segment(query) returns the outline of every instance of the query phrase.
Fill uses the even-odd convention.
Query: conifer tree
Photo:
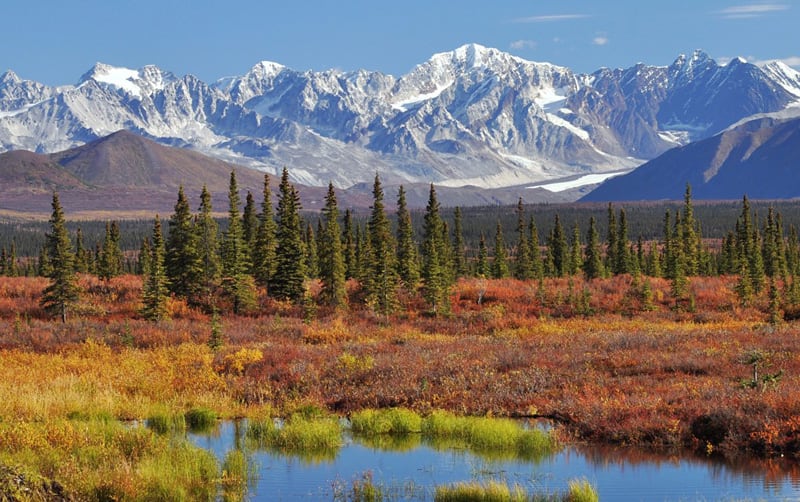
[[[255,205],[255,199],[251,192],[247,190],[245,205],[242,214],[242,234],[245,248],[249,258],[250,270],[252,272],[253,263],[252,256],[252,252],[256,245],[256,241],[258,233],[259,224],[259,220]]]
[[[387,315],[395,309],[396,298],[395,245],[392,237],[390,223],[385,213],[384,204],[384,194],[379,177],[376,173],[373,189],[373,202],[371,214],[368,224],[368,238],[370,250],[367,267],[368,272],[364,286],[367,294],[367,300],[379,314]]]
[[[662,244],[664,256],[664,277],[671,280],[675,275],[673,253],[673,229],[671,221],[671,211],[667,208],[663,221],[663,244]]]
[[[228,199],[229,203],[228,220],[228,227],[224,235],[222,246],[222,289],[232,301],[233,312],[238,314],[253,306],[255,300],[255,292],[252,277],[249,276],[250,262],[248,250],[245,241],[239,210],[240,199],[238,191],[238,185],[236,180],[235,171],[231,171],[230,177]]]
[[[682,229],[681,234],[686,276],[693,276],[698,275],[701,265],[701,241],[699,231],[699,227],[694,217],[693,208],[691,197],[691,186],[687,182],[686,186],[684,200],[684,209],[682,217]]]
[[[218,226],[212,215],[213,210],[210,194],[204,184],[201,193],[199,211],[195,225],[197,248],[200,261],[201,279],[196,299],[189,298],[192,304],[204,304],[205,308],[214,309],[214,292],[218,284],[221,269],[219,255],[218,232]]]
[[[317,241],[312,226],[310,222],[306,222],[305,232],[303,238],[305,271],[306,277],[313,279],[317,278],[319,274]]]
[[[75,263],[75,271],[78,273],[87,273],[89,270],[89,252],[85,247],[83,240],[83,234],[81,229],[79,226],[76,231]]]
[[[525,212],[521,196],[517,205],[517,247],[514,271],[514,277],[521,280],[527,280],[533,278],[533,269],[531,261],[531,251],[526,233],[525,222]]]
[[[576,220],[573,230],[570,246],[568,274],[571,275],[576,275],[581,271],[584,259],[583,256],[583,251],[580,236],[580,226]]]
[[[20,272],[18,264],[17,250],[16,245],[16,241],[12,239],[8,261],[7,268],[7,275],[11,277],[16,277],[20,275]]]
[[[120,232],[118,223],[115,221],[106,224],[105,236],[99,257],[98,270],[98,276],[102,279],[106,281],[121,274],[123,267],[123,256],[120,247]]]
[[[503,237],[502,226],[498,219],[496,226],[494,253],[494,257],[492,265],[492,276],[496,279],[501,279],[509,276],[509,268],[507,263],[506,248]]]
[[[531,267],[532,278],[540,280],[544,277],[544,268],[541,256],[539,236],[537,226],[534,218],[532,215],[529,220],[528,229],[529,256]]]
[[[355,242],[356,252],[356,261],[355,278],[359,280],[363,289],[368,282],[370,270],[369,268],[371,252],[369,236],[368,222],[365,227],[356,226]]]
[[[50,232],[46,236],[45,255],[48,261],[48,277],[51,282],[45,289],[40,302],[42,306],[48,313],[60,316],[62,322],[66,322],[68,308],[78,300],[79,293],[74,270],[74,257],[72,251],[72,244],[67,232],[65,220],[57,192],[53,192],[52,213],[50,220]]]
[[[193,227],[192,216],[190,206],[184,192],[183,186],[180,185],[174,211],[168,222],[169,232],[165,247],[164,267],[170,290],[176,296],[187,299],[192,298],[200,286],[202,273],[200,257],[198,251],[198,238]]]
[[[591,280],[603,276],[603,267],[602,252],[600,248],[599,235],[596,226],[596,220],[592,216],[589,221],[589,227],[587,235],[587,246],[583,266],[583,270],[586,280]]]
[[[320,235],[320,245],[318,251],[320,268],[319,273],[322,285],[320,293],[320,298],[323,303],[339,308],[346,306],[347,300],[344,258],[342,251],[341,233],[338,220],[338,209],[334,186],[330,182],[325,200],[325,205],[322,212],[325,222]]]
[[[450,283],[446,266],[446,258],[442,255],[445,247],[441,241],[446,234],[443,228],[443,222],[439,214],[439,205],[433,184],[430,185],[429,198],[424,217],[422,255],[423,262],[422,269],[423,295],[434,314],[448,310],[448,300],[450,289]]]
[[[149,238],[147,237],[142,239],[138,256],[137,268],[136,273],[142,276],[146,276],[150,273],[150,269],[152,249]]]
[[[144,282],[142,296],[143,306],[140,312],[145,319],[152,321],[159,321],[164,319],[168,316],[167,307],[168,291],[165,264],[165,248],[160,219],[156,214],[153,230],[151,252],[147,274]]]
[[[6,248],[2,247],[0,250],[0,276],[6,276],[8,268],[8,256]]]
[[[552,272],[555,277],[563,277],[568,271],[568,264],[569,260],[567,243],[565,234],[558,214],[556,214],[554,220],[554,226],[548,239],[548,250],[552,259]]]
[[[407,205],[404,187],[401,185],[398,192],[397,209],[397,273],[404,287],[409,291],[415,291],[420,278],[416,248],[413,238],[413,231],[411,218]]]
[[[267,286],[275,270],[276,227],[272,205],[269,175],[265,173],[262,196],[261,211],[258,217],[258,228],[254,246],[251,250],[253,262],[253,274],[258,284]]]
[[[50,277],[53,271],[48,249],[48,245],[46,244],[40,248],[40,250],[37,262],[37,275],[43,277]]]
[[[485,236],[483,232],[481,232],[479,242],[478,252],[476,268],[476,275],[483,278],[488,277],[490,274],[488,259],[488,252],[485,239]]]
[[[631,259],[629,249],[629,241],[627,219],[625,208],[621,208],[619,212],[618,229],[614,237],[617,247],[614,256],[614,265],[613,274],[618,275],[625,274],[630,272],[630,265]]]
[[[357,249],[352,216],[350,209],[346,209],[343,222],[342,241],[345,269],[345,273],[346,279],[358,278],[358,264]]]
[[[614,274],[616,270],[618,262],[617,257],[618,246],[617,231],[617,225],[616,218],[612,204],[609,201],[607,212],[608,224],[606,244],[606,269],[612,274]]]
[[[297,302],[303,299],[305,292],[304,247],[299,212],[301,208],[299,195],[296,189],[289,181],[288,170],[284,167],[279,188],[279,198],[277,211],[276,248],[276,266],[270,285],[270,291],[275,298]]]
[[[465,252],[465,246],[463,232],[462,212],[460,207],[456,207],[454,211],[453,243],[452,256],[452,265],[454,278],[459,278],[467,275],[467,262]]]

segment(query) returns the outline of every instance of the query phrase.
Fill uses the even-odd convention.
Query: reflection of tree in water
[[[698,468],[706,468],[713,479],[741,479],[748,485],[759,485],[767,489],[777,488],[786,483],[800,488],[800,464],[795,460],[784,458],[776,458],[762,459],[753,457],[727,458],[715,455],[709,456],[684,451],[668,450],[649,450],[633,447],[619,447],[607,445],[577,445],[564,451],[564,456],[568,458],[571,452],[584,457],[589,464],[599,467],[615,466],[622,468],[627,466],[640,467],[648,467],[656,470],[664,466],[678,467],[683,464]]]

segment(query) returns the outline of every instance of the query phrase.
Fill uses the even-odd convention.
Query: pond
[[[391,444],[373,444],[346,434],[344,446],[336,452],[316,457],[300,457],[247,448],[247,456],[254,472],[247,494],[248,500],[342,500],[352,484],[367,475],[394,500],[433,500],[434,486],[465,481],[487,482],[493,480],[522,486],[530,493],[564,492],[572,479],[586,479],[596,488],[601,500],[625,501],[764,500],[800,500],[800,463],[784,459],[758,460],[750,459],[735,463],[691,454],[657,454],[631,448],[568,446],[553,455],[537,461],[523,461],[510,458],[484,458],[466,450],[432,446],[413,437]],[[192,442],[213,452],[221,460],[228,451],[243,444],[244,424],[227,420],[208,434],[189,434]]]

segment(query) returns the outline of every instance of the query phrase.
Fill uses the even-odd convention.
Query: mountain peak
[[[133,82],[139,79],[139,71],[121,67],[115,67],[98,61],[90,70],[83,75],[79,81],[79,85],[91,80],[101,83],[107,84],[125,91],[137,97],[141,95],[141,89]]]
[[[21,82],[21,79],[12,70],[8,70],[1,75],[0,76],[0,84],[16,84]]]

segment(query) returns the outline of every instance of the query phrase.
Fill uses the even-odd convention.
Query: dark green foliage
[[[549,255],[552,261],[552,274],[557,277],[564,277],[568,272],[569,259],[568,248],[565,234],[558,214],[555,214],[554,226],[548,238],[547,246]]]
[[[201,202],[198,215],[195,224],[198,254],[200,260],[201,280],[196,299],[190,299],[191,303],[203,305],[208,309],[213,308],[214,300],[214,291],[218,285],[220,274],[219,248],[218,241],[218,226],[212,215],[211,195],[204,184],[201,194]]]
[[[242,234],[245,246],[248,253],[251,270],[253,265],[252,256],[252,251],[256,244],[259,225],[259,219],[256,211],[254,198],[251,192],[247,191],[245,204],[242,215]]]
[[[303,298],[305,291],[304,249],[299,212],[301,208],[299,196],[295,187],[289,182],[288,171],[284,167],[279,188],[279,199],[277,211],[276,248],[276,267],[270,283],[270,294],[278,299],[299,302]]]
[[[303,236],[304,260],[304,266],[306,277],[312,279],[317,278],[319,273],[318,266],[318,260],[317,243],[314,231],[310,222],[306,222],[305,229]]]
[[[232,303],[233,313],[241,313],[251,308],[255,302],[255,292],[252,278],[249,274],[250,266],[250,261],[248,249],[244,239],[244,234],[239,212],[239,205],[240,201],[235,174],[232,170],[230,177],[228,200],[229,200],[228,227],[225,233],[222,246],[222,288]]]
[[[153,230],[150,261],[147,274],[144,282],[142,296],[143,306],[139,313],[146,319],[152,321],[159,321],[167,318],[168,282],[165,267],[165,246],[162,234],[160,218],[156,214]]]
[[[409,291],[415,291],[420,278],[416,246],[413,239],[413,231],[411,217],[407,207],[405,192],[404,187],[401,185],[398,192],[397,211],[397,274],[404,287]]]
[[[621,208],[619,212],[618,228],[615,234],[614,239],[616,243],[616,250],[613,254],[614,259],[612,271],[614,275],[626,274],[631,272],[631,258],[629,250],[629,243],[627,219],[625,208]]]
[[[533,216],[531,216],[528,225],[529,235],[528,240],[530,249],[529,254],[532,277],[538,280],[542,279],[544,275],[544,266],[542,260],[540,248],[540,243],[537,225]]]
[[[363,286],[367,294],[367,301],[376,312],[385,315],[393,311],[396,305],[396,286],[395,245],[391,232],[390,223],[386,215],[383,202],[384,194],[378,175],[376,174],[373,189],[373,202],[371,214],[368,224],[369,257],[366,268],[367,272]]]
[[[145,276],[149,274],[151,259],[151,246],[149,238],[146,238],[142,240],[140,248],[138,255],[136,274],[139,275]]]
[[[580,238],[580,225],[576,221],[573,228],[573,232],[570,244],[568,275],[577,275],[582,269],[584,259],[582,246]]]
[[[114,221],[110,223],[106,223],[106,232],[102,247],[98,258],[97,275],[102,279],[107,281],[121,274],[123,270],[123,258],[120,246],[120,232],[118,223]]]
[[[514,277],[521,280],[526,280],[534,277],[531,255],[531,250],[526,233],[525,222],[525,213],[522,198],[519,198],[517,206],[517,242],[516,255],[514,265]]]
[[[216,352],[223,346],[224,342],[224,337],[221,326],[218,313],[214,311],[211,318],[211,324],[210,326],[211,330],[208,342],[208,345],[211,350]]]
[[[78,300],[79,293],[74,270],[74,257],[72,251],[72,244],[66,229],[64,216],[57,193],[54,192],[52,202],[52,214],[50,220],[51,231],[47,235],[46,250],[44,254],[47,258],[48,266],[48,277],[51,282],[46,288],[40,302],[43,308],[52,315],[59,315],[62,322],[66,322],[68,308]]]
[[[595,218],[591,217],[589,223],[589,228],[587,236],[587,243],[583,268],[584,275],[587,280],[598,278],[603,276],[603,269],[602,252],[600,248],[599,238],[599,234],[597,230]]]
[[[489,268],[488,257],[488,252],[485,240],[485,236],[481,232],[479,241],[477,261],[476,268],[476,275],[479,277],[488,277],[490,272]]]
[[[611,274],[615,273],[616,268],[618,263],[617,256],[618,247],[617,228],[616,218],[612,204],[609,201],[607,212],[607,228],[606,251],[606,268]]]
[[[166,251],[164,265],[171,292],[179,297],[188,299],[193,297],[201,286],[202,278],[202,270],[201,261],[198,251],[198,238],[193,227],[192,216],[189,204],[181,185],[178,192],[178,198],[174,207],[174,211],[168,223],[169,227],[169,235],[165,245]]]
[[[263,186],[261,212],[258,216],[258,227],[254,245],[251,250],[253,263],[252,271],[257,283],[264,286],[268,285],[275,270],[276,226],[272,207],[270,183],[269,176],[265,173]]]
[[[356,242],[351,211],[348,208],[345,212],[341,239],[342,243],[345,268],[345,275],[346,279],[358,278],[358,259],[356,251]]]
[[[462,212],[460,207],[456,207],[454,211],[453,236],[452,245],[452,269],[454,278],[459,278],[467,275],[467,263],[465,251],[465,245],[463,233],[463,229]]]
[[[450,281],[447,260],[445,253],[448,246],[443,241],[446,234],[439,212],[439,205],[433,184],[430,185],[429,198],[424,218],[422,256],[423,263],[422,270],[423,296],[434,314],[449,310]]]
[[[509,277],[509,269],[507,261],[507,256],[501,223],[498,220],[496,227],[494,253],[494,258],[492,264],[492,277],[497,279]]]
[[[75,261],[75,271],[79,273],[88,273],[90,268],[91,252],[85,248],[82,229],[79,226],[76,232]]]
[[[338,208],[334,188],[331,182],[325,200],[325,206],[322,211],[324,222],[320,236],[320,245],[318,250],[319,258],[319,275],[322,285],[320,293],[320,298],[323,303],[336,307],[344,307],[347,302],[347,295],[345,281],[345,267],[342,249],[341,233],[338,221]]]

